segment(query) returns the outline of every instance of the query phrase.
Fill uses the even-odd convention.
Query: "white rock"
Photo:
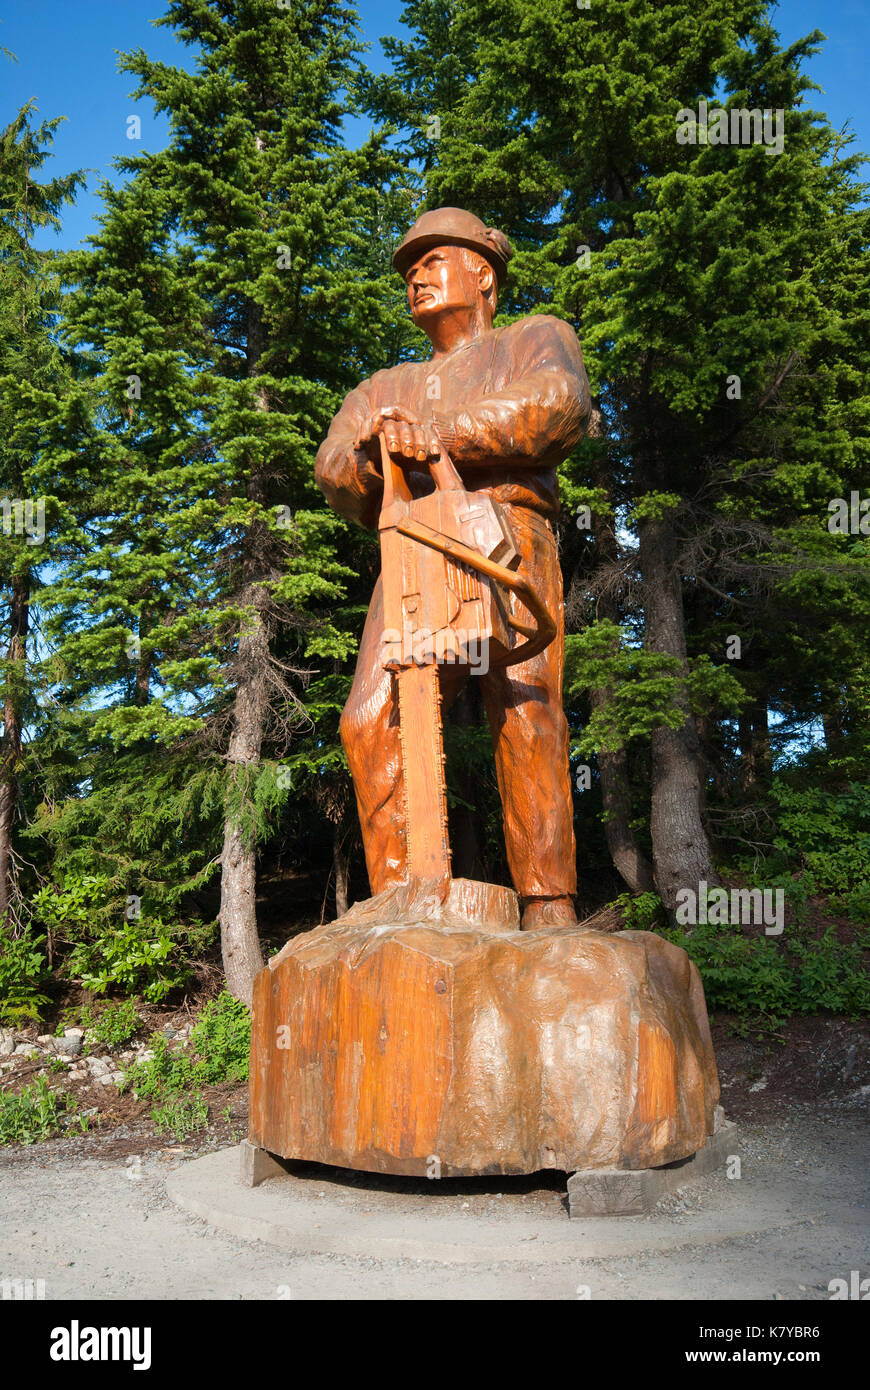
[[[33,1046],[33,1044],[22,1043],[15,1046],[13,1055],[19,1056],[38,1057],[39,1055],[38,1049]]]
[[[64,1037],[76,1037],[83,1038],[85,1030],[80,1027],[72,1027],[64,1029]]]

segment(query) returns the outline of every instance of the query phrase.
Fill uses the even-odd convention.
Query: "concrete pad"
[[[348,1171],[346,1185],[339,1170],[301,1164],[253,1189],[242,1184],[238,1146],[186,1162],[167,1178],[167,1194],[182,1210],[242,1239],[262,1241],[295,1254],[333,1255],[380,1260],[408,1259],[456,1266],[469,1264],[548,1265],[556,1260],[614,1256],[721,1244],[749,1235],[779,1232],[814,1220],[813,1211],[790,1209],[769,1192],[755,1192],[751,1201],[735,1200],[734,1185],[715,1174],[710,1180],[716,1190],[704,1207],[678,1222],[667,1213],[613,1220],[608,1217],[568,1218],[566,1203],[554,1201],[547,1216],[518,1214],[514,1199],[493,1215],[464,1214],[456,1210],[464,1191],[463,1180],[435,1181],[430,1186],[415,1179],[388,1179],[381,1190],[369,1182],[362,1191]],[[512,1198],[511,1179],[498,1179],[498,1190]],[[743,1180],[740,1196],[750,1197]]]

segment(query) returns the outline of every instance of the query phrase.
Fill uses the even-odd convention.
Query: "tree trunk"
[[[772,771],[767,692],[765,691],[753,704],[751,709],[753,758],[757,777],[763,780],[769,780]]]
[[[654,886],[652,866],[636,842],[631,826],[631,795],[627,751],[623,748],[617,751],[597,753],[604,813],[604,827],[607,844],[615,867],[631,892],[636,893],[652,890]],[[619,558],[615,531],[609,518],[593,514],[592,529],[601,563],[613,564]],[[598,616],[619,625],[619,607],[616,594],[608,591],[601,595],[598,605]],[[613,691],[607,687],[590,689],[590,702],[593,711],[607,707],[613,698]],[[600,474],[595,481],[606,485],[607,478]]]
[[[684,715],[683,723],[677,730],[661,726],[653,731],[651,742],[652,766],[651,829],[655,883],[666,910],[673,912],[679,890],[685,888],[697,894],[702,880],[709,885],[718,884],[702,816],[701,748],[695,721],[690,710],[687,693],[684,687],[677,694],[677,705]],[[647,520],[640,525],[640,554],[646,624],[646,645],[650,650],[676,657],[686,672],[687,665],[684,618],[680,578],[676,562],[676,540],[668,520]]]
[[[631,800],[627,754],[625,748],[615,752],[597,751],[604,814],[604,827],[607,845],[615,866],[630,891],[636,894],[654,889],[652,866],[636,842],[631,826]],[[606,706],[612,698],[612,691],[607,688],[590,690],[590,701],[593,711]]]
[[[3,706],[3,734],[0,743],[0,923],[5,918],[10,906],[12,887],[12,837],[18,802],[18,776],[22,753],[21,714],[17,696],[21,683],[19,676],[26,658],[26,644],[29,620],[29,584],[23,576],[12,580],[10,598],[10,632]]]
[[[753,788],[756,782],[755,748],[753,736],[752,721],[748,709],[745,705],[738,715],[738,737],[740,749],[739,772],[739,784],[741,791],[748,792]]]
[[[759,780],[767,780],[771,767],[767,701],[766,692],[747,703],[741,711],[738,720],[738,730],[741,754],[740,761],[740,786],[743,791],[750,791]]]
[[[243,591],[240,602],[252,610],[243,621],[239,635],[233,731],[227,753],[232,775],[227,790],[227,808],[221,864],[221,895],[220,918],[222,957],[228,992],[251,1006],[254,980],[264,963],[258,935],[256,911],[256,850],[249,782],[258,769],[268,708],[266,673],[270,658],[269,593],[263,582],[269,571],[269,531],[265,523],[255,520],[249,525],[242,542]],[[262,326],[257,305],[248,305],[247,334],[247,367],[249,378],[257,375],[263,344]],[[266,503],[266,463],[260,458],[253,463],[246,493],[250,501]],[[258,410],[269,410],[268,393],[262,384],[254,394]]]
[[[335,900],[336,918],[344,915],[348,909],[348,895],[349,855],[345,847],[348,833],[347,827],[340,823],[333,826],[333,865],[335,884]]]
[[[227,793],[228,812],[225,821],[222,857],[220,921],[222,956],[228,992],[250,1006],[255,976],[263,966],[256,917],[256,851],[252,826],[244,827],[245,810],[250,801],[248,779],[257,773],[267,705],[265,673],[269,655],[269,633],[262,613],[256,610],[239,637],[238,675],[233,728],[228,753],[232,776]],[[258,589],[244,601],[262,600],[263,590]]]
[[[149,623],[147,610],[143,610],[138,622],[139,654],[136,667],[133,704],[143,708],[148,705],[150,698],[150,683],[151,659],[143,654],[142,645],[143,638],[148,628]]]

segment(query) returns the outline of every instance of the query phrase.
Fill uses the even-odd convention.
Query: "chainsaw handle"
[[[533,615],[535,625],[531,626],[509,616],[508,621],[511,628],[526,638],[525,642],[513,649],[500,666],[505,667],[527,661],[548,647],[556,635],[556,625],[531,581],[458,541],[447,537],[423,523],[405,517],[398,521],[397,528],[400,533],[439,551],[454,561],[464,564],[503,585],[518,596]]]
[[[404,466],[393,459],[387,447],[384,436],[382,432],[379,436],[384,486],[384,505],[388,506],[398,499],[404,501],[413,500],[404,470]],[[462,490],[464,485],[451,458],[442,445],[439,457],[427,464],[437,491]],[[413,462],[420,471],[427,466],[418,460],[408,460],[409,464]]]

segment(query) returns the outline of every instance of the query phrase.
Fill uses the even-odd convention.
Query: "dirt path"
[[[457,1181],[430,1186],[408,1180],[382,1180],[312,1167],[293,1188],[305,1235],[296,1251],[236,1238],[181,1212],[166,1196],[166,1180],[188,1161],[177,1149],[143,1153],[141,1158],[75,1155],[71,1140],[0,1152],[0,1279],[43,1279],[46,1299],[501,1299],[576,1299],[586,1288],[591,1299],[751,1299],[828,1300],[831,1278],[870,1275],[867,1148],[868,1097],[859,1092],[847,1102],[800,1107],[785,1118],[742,1124],[739,1145],[743,1175],[737,1181],[719,1175],[669,1198],[651,1216],[580,1222],[566,1216],[563,1180],[554,1175],[531,1179]],[[386,1256],[379,1232],[397,1225],[403,1236],[401,1257]],[[477,1249],[504,1249],[506,1257],[477,1259]],[[330,1232],[341,1231],[340,1249]]]

